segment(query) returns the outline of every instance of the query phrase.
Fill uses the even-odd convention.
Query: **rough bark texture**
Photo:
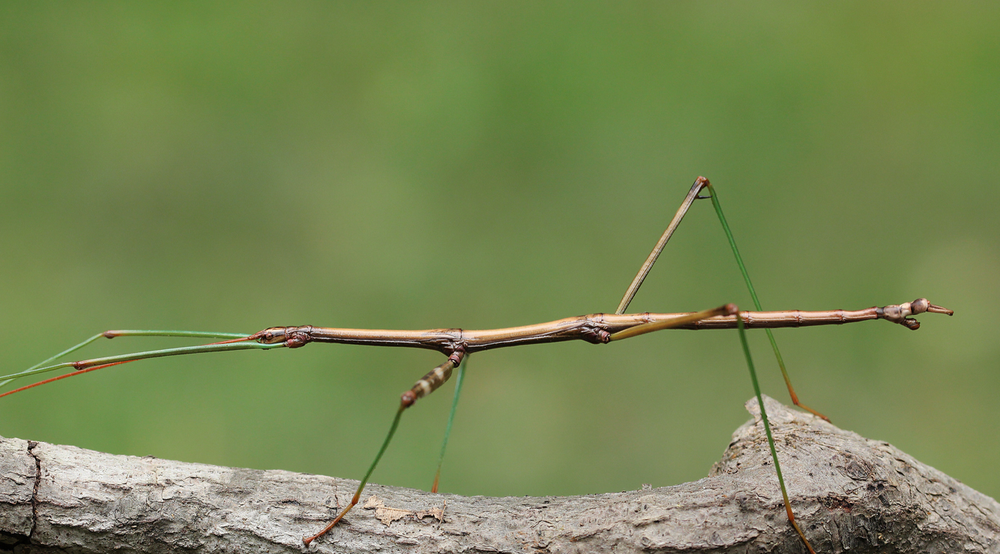
[[[107,454],[17,439],[1,439],[0,450],[0,552],[303,552],[302,537],[315,532],[349,501],[358,482],[282,471],[259,471]],[[788,523],[754,399],[746,405],[755,418],[735,431],[731,445],[706,479],[673,487],[577,497],[501,498],[465,497],[370,485],[363,494],[362,503],[335,529],[307,550],[322,552],[635,552],[802,552],[806,551]],[[767,399],[767,405],[796,516],[817,552],[1000,552],[1000,504],[883,442],[869,440]]]

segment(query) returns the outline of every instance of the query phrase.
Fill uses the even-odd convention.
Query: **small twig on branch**
[[[788,524],[757,412],[756,398],[746,404],[756,418],[738,429],[723,457],[706,479],[671,487],[578,497],[500,498],[466,497],[371,485],[365,491],[362,506],[329,535],[305,549],[300,540],[325,524],[351,497],[358,481],[278,471],[259,471],[109,454],[16,439],[0,439],[0,551],[61,552],[175,552],[182,549],[203,552],[448,552],[457,551],[521,552],[648,551],[671,552],[802,552],[802,543]],[[863,438],[767,398],[767,406],[796,515],[811,543],[820,552],[1000,552],[1000,504],[883,442]]]

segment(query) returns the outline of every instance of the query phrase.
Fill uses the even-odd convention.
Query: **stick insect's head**
[[[253,340],[262,344],[273,344],[284,343],[286,347],[293,348],[302,346],[310,341],[310,332],[313,327],[307,326],[305,327],[273,327],[265,329],[249,337],[249,340]]]

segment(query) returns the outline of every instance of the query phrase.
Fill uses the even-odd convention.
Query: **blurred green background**
[[[0,8],[0,336],[4,373],[18,370],[108,328],[165,328],[249,332],[268,326],[306,324],[365,328],[504,327],[614,309],[626,286],[698,174],[715,183],[766,309],[853,309],[925,298],[956,310],[956,317],[924,316],[918,332],[882,322],[777,332],[800,397],[845,428],[892,444],[995,498],[1000,494],[1000,343],[993,308],[999,305],[1000,109],[1000,8],[991,3],[908,4],[874,3],[389,3],[3,3]],[[464,494],[527,495],[599,493],[703,478],[748,415],[742,407],[752,391],[735,333],[669,331],[603,347],[571,342],[474,355],[445,465],[442,491]],[[0,434],[111,452],[361,478],[384,435],[401,393],[441,359],[433,352],[313,344],[301,350],[223,354],[132,363],[0,400]],[[684,311],[749,300],[709,205],[698,203],[633,304],[633,311]],[[429,489],[451,395],[450,387],[412,408],[373,481]],[[761,332],[752,337],[767,394],[789,401]],[[119,339],[88,350],[83,357],[180,343]]]

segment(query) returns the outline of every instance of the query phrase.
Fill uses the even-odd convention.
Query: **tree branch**
[[[357,481],[279,471],[258,471],[108,454],[17,439],[1,439],[0,444],[0,551],[61,552],[178,552],[303,552],[302,537],[315,532],[351,499]],[[507,552],[648,551],[673,552],[801,552],[805,550],[787,521],[754,400],[746,404],[755,419],[736,430],[731,445],[706,479],[671,487],[578,497],[500,498],[466,497],[371,485],[363,492],[362,503],[339,526],[307,550],[320,552],[471,551]],[[1000,504],[883,442],[869,440],[767,399],[767,407],[796,516],[817,552],[1000,552]]]

